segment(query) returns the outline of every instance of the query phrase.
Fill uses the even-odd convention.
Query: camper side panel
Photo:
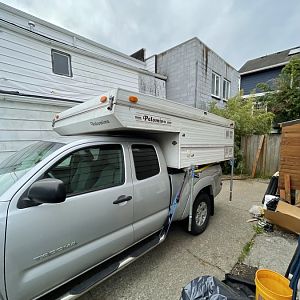
[[[180,168],[192,165],[200,165],[228,160],[233,157],[234,130],[230,128],[207,123],[203,123],[192,121],[182,120],[182,125],[180,137]]]

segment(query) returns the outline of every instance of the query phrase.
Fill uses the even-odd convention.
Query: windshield
[[[18,180],[27,173],[31,169],[46,157],[64,145],[64,144],[52,142],[38,142],[28,146],[12,155],[0,163],[0,196],[6,191]]]

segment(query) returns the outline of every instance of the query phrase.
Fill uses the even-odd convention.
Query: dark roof
[[[257,70],[264,69],[266,69],[273,66],[279,65],[283,65],[287,62],[294,56],[300,52],[300,48],[300,47],[296,47],[275,53],[257,58],[248,61],[240,68],[239,73],[253,72]],[[294,54],[290,55],[289,54],[290,51],[298,48],[299,52]],[[294,51],[297,52],[296,50]]]

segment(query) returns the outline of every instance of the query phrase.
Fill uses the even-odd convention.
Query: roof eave
[[[245,75],[257,72],[266,70],[271,69],[277,67],[284,66],[290,61],[287,61],[280,63],[264,67],[251,70],[243,72],[240,72],[240,75]]]

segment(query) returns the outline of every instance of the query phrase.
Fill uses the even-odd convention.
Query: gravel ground
[[[222,280],[225,274],[230,271],[237,261],[244,245],[253,237],[254,231],[251,223],[245,223],[249,218],[248,210],[254,204],[259,205],[267,187],[267,183],[254,180],[234,180],[234,188],[233,201],[229,203],[229,181],[225,180],[222,191],[215,201],[215,214],[210,220],[209,226],[203,234],[195,237],[185,232],[180,223],[173,224],[168,237],[165,242],[126,268],[99,285],[80,298],[80,300],[94,299],[92,300],[136,299],[179,299],[182,287],[196,277],[204,275],[213,275]]]

